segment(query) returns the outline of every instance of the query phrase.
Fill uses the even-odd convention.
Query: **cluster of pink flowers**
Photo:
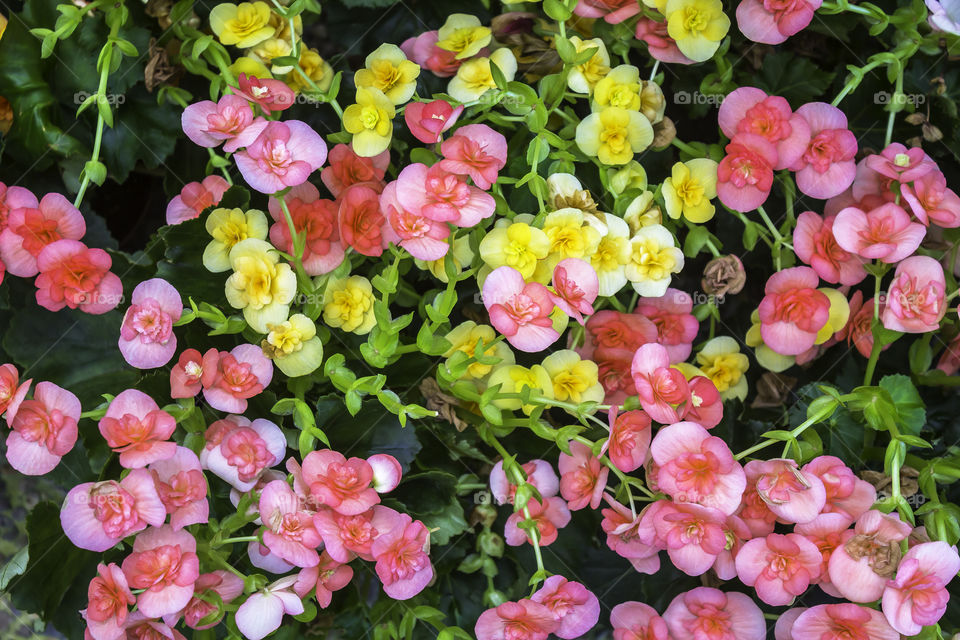
[[[545,640],[551,634],[563,639],[579,638],[594,627],[599,619],[600,603],[596,596],[579,582],[570,581],[558,574],[545,579],[542,587],[529,598],[504,603],[483,613],[476,623],[475,633],[478,640],[498,640],[502,638],[522,638],[526,640]]]
[[[58,311],[66,307],[92,314],[102,314],[115,308],[123,299],[121,279],[110,271],[112,259],[105,250],[87,247],[81,240],[87,231],[83,215],[61,194],[49,193],[39,199],[26,188],[0,184],[0,284],[6,274],[24,278],[35,278],[37,304],[51,311]]]

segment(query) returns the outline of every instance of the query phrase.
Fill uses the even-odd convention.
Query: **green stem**
[[[761,205],[757,210],[765,224],[772,234],[776,244],[784,244],[782,236]]]
[[[219,541],[216,547],[223,546],[229,544],[247,542],[254,542],[258,541],[258,536],[238,536],[224,539]]]
[[[675,137],[672,141],[672,144],[680,150],[696,158],[702,157],[702,154],[694,148],[688,144]]]
[[[312,294],[313,290],[312,281],[305,271],[302,260],[304,248],[303,244],[297,231],[287,204],[284,195],[280,194],[275,194],[276,198],[280,203],[291,238],[292,247],[294,256],[294,265],[298,280],[302,284],[305,294]]]
[[[97,123],[93,149],[90,162],[98,162],[100,153],[105,122],[100,105],[100,100],[106,100],[106,91],[113,52],[113,44],[109,41],[105,46],[107,50],[104,56],[97,92]],[[89,174],[84,170],[80,187],[74,202],[74,208],[78,208],[91,181]],[[111,35],[115,37],[117,29],[111,30]]]
[[[881,342],[878,337],[876,329],[880,326],[879,308],[880,306],[880,294],[882,275],[875,275],[875,292],[874,297],[872,330],[873,334],[873,342],[864,377],[864,386],[870,386],[871,384],[882,346]]]
[[[899,99],[902,94],[903,83],[902,66],[901,71],[896,78],[895,89],[890,106],[885,136],[885,146],[889,146],[892,141],[893,129],[895,122],[897,111],[896,106]]]

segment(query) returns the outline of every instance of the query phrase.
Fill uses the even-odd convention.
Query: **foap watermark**
[[[107,304],[115,307],[124,303],[126,297],[122,294],[105,294],[94,291],[95,292],[83,292],[79,294],[74,298],[74,302],[79,305],[100,305]]]
[[[925,105],[926,99],[926,94],[915,94],[893,93],[885,91],[879,91],[874,94],[874,103],[878,105],[885,105],[892,104],[902,106],[911,105],[916,106]]]
[[[75,105],[81,105],[91,98],[94,98],[96,103],[103,103],[110,106],[118,106],[124,104],[126,100],[125,94],[94,94],[84,91],[74,93],[73,98]]]
[[[674,103],[680,105],[699,105],[701,104],[715,106],[720,106],[726,97],[719,94],[708,94],[698,91],[689,92],[685,91],[678,91],[673,94]]]

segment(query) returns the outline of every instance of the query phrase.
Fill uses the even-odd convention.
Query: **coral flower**
[[[338,562],[331,557],[325,550],[320,556],[320,560],[317,566],[302,569],[297,576],[297,581],[294,586],[294,591],[302,598],[306,597],[312,590],[320,608],[324,609],[330,606],[333,592],[340,590],[349,584],[353,577],[354,571],[349,565]]]
[[[107,251],[87,247],[77,240],[62,239],[48,245],[38,255],[37,262],[40,273],[35,282],[37,287],[36,296],[38,304],[51,311],[57,311],[67,307],[95,315],[103,314],[115,308],[123,299],[121,278],[109,271],[113,261]]]
[[[589,505],[592,509],[598,508],[602,499],[609,471],[592,452],[588,446],[580,442],[570,442],[571,455],[560,453],[558,465],[561,474],[560,481],[560,493],[567,502],[570,510],[579,510]]]
[[[510,344],[521,351],[532,352],[540,351],[553,344],[560,336],[554,327],[551,317],[555,305],[550,293],[544,285],[535,282],[527,283],[519,271],[511,267],[503,266],[492,271],[484,281],[482,293],[483,302],[490,316],[490,323],[505,336]]]
[[[328,166],[321,171],[321,179],[332,195],[337,199],[345,189],[355,184],[370,182],[382,184],[390,159],[389,150],[371,157],[358,156],[349,145],[341,143],[334,146],[330,151],[328,159]],[[412,105],[421,103],[411,103],[407,108],[407,111]]]
[[[175,531],[192,524],[207,523],[209,515],[209,504],[207,500],[207,482],[199,459],[193,451],[185,447],[177,446],[174,455],[169,458],[152,463],[147,467],[153,477],[157,492],[170,517],[170,523]]]
[[[157,528],[152,528],[138,535],[134,541],[133,552],[122,563],[123,572],[131,588],[143,590],[137,597],[137,610],[149,617],[157,618],[177,613],[184,609],[194,595],[194,586],[199,576],[199,560],[196,554],[197,544],[193,536],[185,530],[175,531],[168,525]]]
[[[383,228],[383,240],[400,246],[417,259],[427,261],[439,260],[444,257],[450,248],[448,240],[451,228],[445,223],[436,221],[403,207],[397,197],[399,181],[395,181],[386,186],[380,198],[380,207],[387,224]]]
[[[894,274],[894,278],[887,292],[886,305],[881,316],[885,328],[908,333],[923,333],[937,330],[946,312],[945,293],[945,280],[943,268],[934,258],[926,256],[913,256],[903,260],[898,264]]]
[[[177,363],[171,370],[170,378],[171,394],[172,399],[194,397],[202,390],[203,357],[197,349],[186,349],[179,357]],[[208,361],[216,366],[218,359],[218,352],[214,347],[208,350],[209,356]]]
[[[663,614],[673,638],[694,638],[706,640],[766,640],[766,623],[762,611],[747,595],[737,592],[725,592],[710,587],[698,587],[675,597]]]
[[[229,352],[216,352],[210,349],[204,354],[201,380],[205,400],[215,409],[226,412],[243,413],[247,407],[247,400],[257,395],[270,384],[273,374],[273,366],[270,360],[264,356],[261,348],[251,344],[243,344],[235,347]]]
[[[789,169],[797,172],[796,178],[798,187],[801,192],[815,198],[826,199],[840,194],[851,185],[856,174],[856,165],[854,160],[857,150],[856,136],[848,129],[847,119],[841,110],[825,103],[814,102],[805,104],[798,109],[796,113],[802,116],[810,126],[811,139],[804,153]]]
[[[309,125],[298,120],[270,121],[257,138],[244,149],[235,154],[237,165],[246,182],[254,189],[262,193],[271,194],[304,183],[312,172],[319,168],[327,158],[327,148],[325,142]]]
[[[43,248],[60,239],[80,240],[85,235],[86,225],[83,216],[64,196],[56,193],[49,193],[42,198],[36,206],[11,209],[7,215],[5,227],[0,226],[0,258],[10,274],[19,277],[33,277],[39,272],[38,257]]]
[[[571,515],[565,501],[559,497],[550,497],[540,501],[533,499],[529,500],[526,505],[536,529],[541,547],[549,545],[556,541],[559,529],[570,523]],[[523,511],[517,511],[509,516],[505,525],[504,539],[508,545],[519,546],[530,541],[528,529],[520,529],[519,524],[526,519]]]
[[[454,125],[464,109],[464,105],[453,106],[445,100],[439,99],[428,103],[422,102],[413,102],[408,104],[404,112],[404,118],[408,128],[415,138],[427,144],[434,144],[440,142],[442,138],[442,134]]]
[[[820,278],[831,283],[851,286],[859,283],[867,276],[861,259],[842,248],[837,241],[833,231],[837,219],[836,215],[821,216],[811,211],[807,211],[799,214],[793,236],[793,244],[798,258],[813,268]]]
[[[196,144],[203,147],[215,147],[224,142],[224,152],[231,153],[252,143],[268,124],[261,116],[255,119],[248,101],[240,96],[227,94],[216,103],[209,101],[197,102],[186,107],[181,117],[182,127],[188,138]]]
[[[664,294],[658,297],[640,297],[634,312],[650,320],[656,328],[657,332],[656,342],[665,347],[672,363],[682,362],[688,358],[692,350],[692,344],[699,330],[699,323],[693,313],[693,298],[686,292],[672,288],[667,288]]]
[[[832,584],[841,596],[853,602],[870,602],[880,599],[888,582],[896,573],[901,557],[900,542],[909,536],[911,529],[910,525],[901,521],[896,513],[887,515],[872,509],[858,519],[853,530],[849,530],[844,533],[841,544],[834,549],[828,564],[828,573]]]
[[[943,228],[953,228],[960,227],[960,197],[952,190],[947,188],[945,176],[939,171],[934,171],[917,178],[913,183],[901,185],[901,192],[905,201],[918,220],[925,225],[931,222]]]
[[[845,250],[869,260],[880,260],[886,263],[894,264],[913,254],[925,236],[926,231],[923,225],[911,221],[910,216],[902,207],[893,203],[886,203],[867,212],[855,207],[848,207],[840,211],[837,215],[833,230],[838,245]]]
[[[740,87],[726,96],[719,109],[718,116],[719,125],[724,134],[733,141],[737,135],[750,134],[762,137],[775,147],[775,154],[772,169],[777,170],[789,167],[800,158],[806,149],[810,139],[810,127],[803,117],[793,112],[785,99],[778,96],[768,96],[763,90],[753,87]]]
[[[233,415],[211,423],[205,434],[206,443],[199,456],[202,465],[236,489],[243,492],[251,490],[256,484],[263,472],[281,461],[286,450],[286,441],[280,428],[270,421],[263,419],[249,420],[241,416]]]
[[[86,623],[89,636],[96,640],[116,640],[127,637],[124,629],[129,613],[128,607],[135,604],[136,599],[130,590],[126,579],[120,567],[113,563],[108,565],[98,563],[97,576],[92,579],[88,587],[88,607],[80,612]]]
[[[802,524],[810,521],[820,514],[826,503],[826,490],[821,480],[814,474],[800,470],[795,461],[787,459],[774,459],[765,461],[752,461],[747,465],[756,476],[756,490],[759,496],[776,516],[785,522]]]
[[[218,611],[218,607],[208,600],[213,599],[214,593],[225,605],[236,599],[244,592],[244,581],[239,577],[225,570],[217,570],[210,573],[200,574],[194,586],[194,595],[183,611],[184,621],[187,626],[196,630],[202,630],[211,628],[217,625],[222,618],[223,612],[220,617],[204,624],[202,622]]]
[[[598,598],[581,583],[569,581],[562,576],[554,575],[546,579],[541,588],[530,598],[535,602],[541,603],[551,610],[559,623],[559,627],[553,632],[558,638],[567,639],[579,638],[595,627],[599,619],[600,605]]]
[[[406,600],[420,593],[434,577],[434,570],[427,554],[429,547],[429,531],[421,521],[413,521],[409,515],[394,513],[394,522],[373,540],[370,553],[376,560],[375,570],[382,583],[387,596],[396,600]]]
[[[58,465],[62,457],[72,450],[78,438],[77,422],[80,418],[81,404],[74,394],[50,382],[37,383],[32,400],[22,400],[27,389],[19,388],[14,396],[13,414],[8,407],[7,422],[12,429],[6,439],[6,458],[12,467],[23,474],[33,476],[46,474]]]
[[[599,290],[599,280],[596,272],[589,263],[578,258],[567,258],[559,262],[554,268],[552,279],[552,283],[554,291],[553,299],[557,307],[582,324],[584,320],[583,315],[590,316],[593,312],[593,304]]]
[[[177,444],[168,440],[176,429],[176,421],[170,414],[160,409],[156,402],[149,396],[135,389],[127,389],[116,396],[110,403],[104,416],[98,424],[100,432],[112,449],[120,454],[119,459],[121,465],[127,468],[141,468],[151,463],[170,458],[176,453]]]
[[[378,256],[382,254],[386,243],[382,234],[385,218],[381,212],[379,184],[374,183],[362,183],[353,185],[342,192],[339,198],[339,231],[342,243],[367,256]]]
[[[658,541],[662,542],[673,564],[681,571],[691,576],[701,575],[711,568],[717,559],[724,551],[728,542],[725,529],[726,518],[722,511],[692,503],[659,501],[660,508],[654,512],[647,512],[643,520],[651,520]]]
[[[301,257],[304,270],[310,276],[322,275],[333,270],[344,261],[344,248],[340,241],[338,219],[338,205],[334,200],[320,199],[318,189],[308,181],[301,185],[292,188],[284,197],[296,233],[304,238],[303,253]],[[279,249],[291,255],[294,251],[290,228],[286,221],[282,206],[277,198],[270,198],[268,206],[269,213],[274,222],[270,227],[269,234],[271,243]]]
[[[765,286],[765,295],[759,307],[760,328],[764,343],[776,352],[785,355],[797,355],[813,347],[816,342],[818,332],[825,326],[829,318],[830,302],[826,295],[816,289],[819,279],[815,271],[808,267],[793,267],[774,274],[769,278]]]
[[[170,201],[166,209],[166,223],[171,226],[199,217],[204,210],[218,204],[230,185],[223,177],[212,175],[207,177],[201,182],[192,182],[185,185],[179,194]]]
[[[405,167],[400,173],[396,182],[396,197],[404,208],[436,222],[448,222],[463,227],[471,227],[494,213],[495,205],[493,197],[477,187],[468,184],[465,176],[450,172],[439,164],[429,168],[419,163],[414,163]]]
[[[164,279],[154,278],[139,283],[131,295],[131,305],[126,311],[121,327],[118,345],[121,353],[128,363],[140,369],[145,369],[163,366],[171,359],[176,351],[177,341],[173,331],[173,324],[179,320],[183,309],[182,299],[178,291]]]
[[[610,613],[610,621],[613,628],[613,640],[672,640],[665,620],[657,614],[656,610],[644,603],[633,601],[628,601],[615,606]]]
[[[398,512],[379,504],[359,514],[349,516],[340,514],[330,508],[322,507],[314,517],[314,524],[324,541],[325,552],[336,562],[346,563],[358,556],[369,561],[374,560],[371,550],[373,542],[378,536],[390,529],[397,521]]]
[[[923,627],[937,624],[945,612],[950,596],[946,587],[960,571],[960,558],[955,547],[942,541],[920,543],[912,548],[901,559],[895,578],[887,584],[882,597],[882,611],[892,627],[905,636],[913,636],[920,633]]]
[[[645,344],[637,349],[631,364],[631,374],[638,393],[641,407],[652,419],[662,424],[672,424],[680,421],[687,410],[687,405],[690,400],[690,390],[687,380],[680,371],[670,366],[670,359],[666,348],[659,344]]]
[[[38,208],[39,204],[35,195],[27,189],[17,186],[8,186],[0,181],[0,233],[7,227],[9,214],[12,210],[20,208],[30,209],[34,209]]]
[[[787,2],[774,2],[759,0],[742,0],[737,8],[736,14],[738,26],[746,37],[755,42],[775,45],[783,42],[809,25],[816,11],[822,5],[822,0],[799,0]]]
[[[380,502],[379,494],[372,488],[373,476],[373,468],[366,460],[355,457],[348,459],[340,453],[328,449],[310,452],[303,460],[302,475],[304,483],[309,487],[310,494],[317,504],[327,505],[338,513],[349,516],[361,514]]]
[[[474,631],[478,640],[547,640],[548,636],[560,627],[552,611],[546,606],[528,599],[523,599],[517,602],[506,602],[483,612],[478,619]]]
[[[449,138],[440,145],[443,158],[439,165],[445,170],[455,174],[469,176],[478,188],[487,190],[496,182],[499,171],[505,166],[507,157],[507,142],[503,135],[484,124],[472,124],[461,127]]]
[[[726,155],[717,167],[717,177],[716,192],[721,202],[735,211],[746,212],[752,211],[762,206],[769,196],[773,181],[773,168],[778,165],[777,149],[765,138],[759,135],[748,133],[738,133],[725,148]]]
[[[754,586],[760,599],[768,604],[776,606],[788,605],[798,596],[804,593],[811,582],[820,576],[822,557],[817,546],[801,535],[793,533],[784,535],[771,533],[764,538],[755,538],[746,542],[736,556],[736,565],[737,573],[741,581],[750,586]]]
[[[647,414],[640,410],[627,411],[618,415],[615,410],[611,408],[610,415],[610,435],[605,446],[605,451],[613,464],[620,470],[626,473],[634,471],[645,463],[651,440],[651,419]]]
[[[825,593],[838,597],[840,596],[831,582],[828,570],[830,558],[835,549],[843,544],[845,535],[852,521],[846,514],[835,513],[823,513],[809,523],[799,524],[794,527],[794,532],[803,536],[816,545],[822,556],[819,576],[815,579],[811,580],[811,584],[818,584]]]
[[[6,415],[7,424],[11,425],[21,403],[24,399],[29,390],[32,379],[20,382],[19,373],[14,365],[7,363],[0,366],[0,416]]]
[[[303,508],[300,497],[291,489],[284,480],[274,480],[266,485],[261,491],[259,501],[259,513],[266,528],[263,533],[263,544],[281,559],[297,567],[315,567],[319,562],[319,556],[316,549],[322,542],[322,538],[314,527],[312,513]]]

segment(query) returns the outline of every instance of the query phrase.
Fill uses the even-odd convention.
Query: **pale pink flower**
[[[476,186],[468,184],[464,175],[453,172],[441,164],[436,164],[429,168],[419,162],[405,166],[400,173],[396,182],[396,197],[402,207],[439,223],[448,222],[460,227],[471,227],[493,214],[496,205],[492,196]]]
[[[794,532],[803,536],[816,545],[821,554],[822,559],[820,574],[811,584],[818,584],[824,592],[839,598],[839,593],[832,585],[828,571],[830,557],[836,548],[843,544],[845,534],[853,521],[846,514],[833,512],[835,513],[823,513],[809,523],[799,524],[794,527]]]
[[[267,121],[260,117],[255,118],[248,101],[240,96],[228,94],[221,97],[217,103],[210,101],[203,101],[192,104],[185,108],[181,117],[183,131],[191,141],[202,147],[216,147],[224,142],[224,152],[231,153],[252,143],[267,125]]]
[[[818,456],[802,467],[802,472],[809,475],[815,475],[823,482],[826,493],[826,503],[821,513],[840,513],[849,517],[852,522],[870,509],[877,498],[876,489],[868,482],[857,477],[851,469],[838,458],[833,456]]]
[[[235,612],[236,627],[247,640],[260,640],[279,628],[285,615],[298,615],[304,612],[303,601],[291,590],[298,577],[291,575],[282,578],[250,596]]]
[[[945,295],[945,280],[943,268],[936,259],[926,256],[912,256],[901,261],[897,266],[886,296],[886,306],[881,315],[883,326],[888,329],[909,333],[923,333],[937,330],[946,312]]]
[[[775,640],[793,640],[794,637],[792,633],[794,624],[797,618],[809,608],[805,607],[793,607],[780,614],[776,622],[774,632]]]
[[[633,410],[618,414],[615,407],[609,411],[610,436],[604,445],[603,453],[607,454],[611,462],[621,471],[629,473],[639,468],[646,461],[652,434],[652,423],[650,417],[641,410]]]
[[[267,484],[261,491],[259,501],[259,511],[261,519],[266,528],[263,532],[263,544],[281,559],[297,567],[314,567],[320,562],[317,549],[323,541],[313,524],[313,514],[303,507],[301,499],[284,480],[276,480]]]
[[[793,236],[793,245],[798,258],[813,268],[819,277],[827,282],[851,286],[860,283],[866,276],[862,260],[840,247],[832,231],[837,220],[835,215],[821,216],[811,211],[807,211],[799,214]]]
[[[640,13],[640,6],[632,0],[580,0],[573,11],[577,15],[586,18],[602,18],[610,24],[618,24]]]
[[[202,182],[191,182],[185,185],[179,194],[170,201],[166,209],[166,223],[171,226],[199,217],[204,210],[219,203],[223,195],[231,185],[221,176],[212,175],[204,178]]]
[[[433,567],[427,554],[429,547],[429,532],[422,522],[413,520],[408,514],[394,514],[392,523],[373,540],[370,551],[376,562],[375,570],[383,585],[385,593],[391,598],[397,600],[406,600],[420,593],[434,577]]]
[[[32,380],[30,379],[20,382],[19,373],[13,364],[7,363],[0,366],[0,416],[6,415],[7,424],[11,425],[21,403],[28,393]]]
[[[776,147],[763,136],[750,133],[738,133],[725,148],[726,154],[719,164],[717,170],[717,195],[723,204],[736,211],[747,212],[755,210],[764,204],[769,196],[773,183],[773,176],[774,167],[779,164]]]
[[[656,328],[656,342],[665,347],[672,363],[685,361],[690,355],[693,342],[699,330],[699,322],[692,313],[693,307],[693,300],[689,293],[673,288],[667,288],[664,295],[655,298],[647,297],[640,297],[633,312],[651,321]]]
[[[186,607],[194,593],[194,586],[199,575],[199,560],[196,554],[197,544],[193,536],[185,530],[175,531],[168,524],[157,528],[150,528],[137,536],[133,545],[133,551],[122,563],[123,572],[131,589],[142,590],[137,597],[137,610],[152,618],[158,618],[179,612]]]
[[[373,472],[372,486],[376,492],[382,494],[391,492],[398,486],[402,476],[402,468],[399,462],[391,454],[374,454],[366,459]]]
[[[725,550],[727,539],[725,531],[726,516],[719,510],[692,503],[673,503],[661,500],[659,509],[645,514],[644,521],[651,520],[657,537],[663,544],[672,562],[678,569],[691,576],[701,575],[711,568],[720,554]]]
[[[177,446],[174,455],[167,459],[154,462],[147,467],[153,477],[157,492],[167,511],[171,515],[170,524],[176,531],[192,524],[207,523],[209,515],[209,505],[207,499],[207,484],[199,458],[193,451],[185,447]]]
[[[765,295],[758,308],[763,342],[776,352],[783,355],[798,355],[814,346],[818,332],[828,322],[830,302],[826,295],[816,289],[820,279],[814,270],[808,267],[792,267],[773,274],[765,284]]]
[[[154,278],[141,282],[134,290],[131,297],[131,305],[126,311],[121,327],[118,345],[121,353],[128,364],[141,369],[155,368],[165,365],[173,356],[176,351],[177,341],[173,331],[173,324],[179,320],[183,309],[182,299],[178,291],[164,279]]]
[[[888,515],[872,509],[858,519],[853,530],[848,530],[843,534],[842,543],[833,550],[828,565],[828,574],[835,589],[845,598],[853,602],[871,602],[879,599],[889,579],[893,578],[901,555],[900,542],[908,537],[911,531],[910,525],[901,521],[896,512]]]
[[[42,198],[39,203],[31,207],[21,207],[10,210],[6,217],[6,227],[0,229],[0,258],[10,274],[19,277],[34,277],[39,271],[37,259],[43,248],[60,239],[80,240],[84,236],[86,229],[85,221],[82,214],[62,195],[57,193],[49,193]]]
[[[593,305],[599,290],[599,280],[596,272],[589,263],[578,258],[566,258],[558,263],[554,268],[552,278],[554,304],[579,323],[584,324],[584,316],[592,315],[594,310]]]
[[[304,270],[309,276],[322,275],[333,270],[344,261],[344,249],[339,236],[338,213],[338,204],[332,200],[320,198],[318,189],[309,181],[290,189],[284,197],[296,233],[305,236],[302,259]],[[277,248],[292,255],[294,251],[290,228],[286,220],[281,204],[277,198],[271,197],[268,203],[268,209],[271,217],[274,221],[269,230],[270,241]]]
[[[571,441],[569,445],[572,456],[563,453],[559,455],[558,467],[561,473],[560,482],[560,492],[563,498],[568,501],[569,510],[579,510],[589,505],[592,509],[598,508],[602,499],[608,476],[610,470],[594,455],[589,447],[581,442]]]
[[[556,631],[560,626],[549,607],[528,599],[523,599],[517,602],[506,602],[494,608],[484,611],[477,620],[474,631],[478,640],[546,640],[551,633]]]
[[[938,170],[926,174],[918,178],[911,183],[902,185],[901,192],[905,201],[918,220],[925,225],[932,223],[944,228],[953,228],[960,227],[960,196],[946,186],[946,177]]]
[[[804,153],[789,169],[797,172],[796,178],[798,187],[801,192],[815,198],[826,199],[843,192],[852,184],[856,173],[856,165],[854,160],[857,150],[856,136],[848,129],[847,119],[841,110],[826,103],[814,102],[802,105],[796,112],[804,118],[810,126],[811,139]]]
[[[64,500],[60,516],[61,524],[65,534],[76,547],[101,553],[114,546],[124,538],[145,529],[148,525],[161,526],[166,518],[166,510],[158,494],[150,473],[142,469],[135,469],[120,481],[89,482],[78,485],[69,491]]]
[[[631,373],[643,410],[654,420],[662,424],[672,424],[681,420],[686,411],[686,407],[690,400],[690,390],[687,380],[680,371],[671,367],[669,353],[661,344],[651,343],[642,346],[636,351],[631,364]]]
[[[440,142],[442,138],[442,134],[455,124],[464,109],[464,105],[453,106],[445,100],[439,99],[428,103],[422,102],[412,102],[408,103],[404,112],[404,118],[410,132],[420,141],[427,144],[434,144]]]
[[[899,640],[900,636],[887,622],[879,611],[850,603],[839,603],[815,606],[801,612],[792,625],[792,640]]]
[[[766,640],[766,622],[762,612],[749,596],[738,592],[725,592],[710,587],[699,587],[678,595],[673,599],[663,615],[673,639],[694,638],[698,640]]]
[[[371,551],[373,541],[397,522],[397,512],[381,505],[377,505],[358,515],[343,515],[327,507],[322,507],[314,517],[314,525],[323,539],[326,551],[333,560],[345,564],[357,556],[369,561],[374,560]]]
[[[890,144],[878,154],[872,154],[865,157],[865,165],[885,177],[901,183],[910,183],[926,175],[937,171],[937,164],[919,147],[906,148],[902,143],[895,142]]]
[[[555,306],[552,296],[545,286],[536,282],[527,283],[518,270],[508,266],[501,266],[491,272],[483,283],[482,298],[490,317],[491,325],[506,337],[508,342],[517,349],[527,352],[539,352],[552,344],[560,337],[550,316]]]
[[[244,582],[242,578],[225,570],[217,570],[210,573],[200,574],[194,586],[194,595],[182,612],[185,624],[189,627],[196,630],[208,629],[218,625],[222,617],[222,610],[220,617],[203,624],[202,621],[218,611],[218,607],[208,600],[215,594],[226,605],[240,596],[244,590]]]
[[[266,547],[255,541],[251,541],[247,547],[247,556],[253,566],[257,568],[273,574],[286,574],[295,568],[292,565],[281,559]]]
[[[833,229],[833,233],[839,246],[843,249],[868,260],[880,260],[886,263],[897,263],[913,253],[924,238],[926,231],[923,225],[911,221],[910,215],[899,205],[892,203],[886,203],[867,212],[855,207],[848,207],[838,213]]]
[[[534,459],[520,466],[526,476],[525,482],[535,487],[543,499],[556,496],[559,491],[559,480],[556,473],[550,463],[544,460]],[[499,460],[494,466],[490,473],[490,488],[495,502],[500,505],[513,502],[517,487],[512,481],[508,479],[503,469],[503,461]]]
[[[469,176],[480,189],[487,190],[496,182],[499,171],[505,166],[507,157],[507,142],[503,135],[484,124],[470,124],[460,128],[449,138],[441,143],[441,151],[443,158],[439,163],[442,169],[455,174]]]
[[[665,620],[657,614],[656,610],[644,603],[633,601],[628,601],[615,606],[610,612],[610,622],[613,629],[613,640],[672,640]]]
[[[379,202],[380,209],[386,223],[383,228],[383,239],[402,248],[416,258],[427,262],[442,259],[450,248],[449,237],[452,229],[444,222],[439,222],[423,215],[420,210],[412,210],[405,208],[398,199],[399,180],[388,183],[381,194]]]
[[[312,591],[320,608],[324,609],[330,606],[333,592],[345,588],[353,578],[354,572],[350,566],[334,560],[326,550],[320,556],[319,564],[313,567],[305,568],[300,571],[293,589],[302,599]]]
[[[14,395],[13,415],[8,407],[7,422],[12,429],[6,439],[6,457],[11,467],[24,474],[34,476],[46,474],[58,465],[62,457],[71,451],[76,443],[78,435],[77,422],[82,411],[80,402],[74,394],[50,382],[37,383],[31,400],[22,400],[27,390],[20,387]]]
[[[569,581],[562,576],[554,575],[546,579],[540,589],[531,596],[531,600],[544,605],[550,609],[560,626],[553,632],[558,638],[567,639],[579,638],[592,629],[599,621],[600,605],[598,598],[581,583]]]
[[[234,155],[238,167],[246,182],[254,189],[262,193],[270,194],[304,183],[312,172],[318,169],[326,159],[327,147],[320,135],[305,123],[297,120],[270,121],[257,138],[244,149]]]
[[[918,635],[924,626],[935,625],[945,613],[950,597],[946,587],[960,572],[960,558],[955,547],[943,541],[936,541],[914,545],[901,559],[895,578],[886,585],[882,597],[882,610],[887,620],[895,630],[906,636]]]
[[[151,463],[170,458],[175,454],[177,447],[176,443],[169,440],[176,428],[176,420],[168,413],[160,409],[156,402],[146,394],[136,389],[127,389],[119,394],[111,401],[105,414],[98,424],[99,431],[113,451],[119,454],[119,463],[126,468],[142,468]]]
[[[246,411],[248,399],[257,395],[270,384],[273,374],[273,364],[263,353],[261,347],[251,344],[242,344],[235,347],[229,352],[218,352],[212,349],[203,355],[201,380],[204,398],[214,409],[230,413],[242,413]]]
[[[557,538],[559,529],[570,523],[571,515],[566,503],[562,498],[558,497],[545,498],[542,503],[535,499],[529,500],[526,506],[530,513],[531,519],[535,522],[539,537],[539,543],[541,547],[551,545]],[[504,537],[507,544],[513,546],[519,546],[529,541],[527,530],[519,528],[519,523],[525,519],[524,511],[517,511],[510,515],[505,525],[505,532]]]
[[[766,603],[775,606],[790,605],[797,596],[804,593],[812,581],[819,576],[821,569],[822,557],[817,547],[803,536],[793,533],[783,535],[772,533],[763,538],[755,538],[746,542],[737,554],[735,562],[738,576],[743,583],[755,587],[758,597]]]
[[[816,11],[822,5],[822,0],[742,0],[737,8],[736,14],[738,27],[747,38],[755,42],[775,45],[783,42],[809,25]]]
[[[801,471],[795,461],[788,459],[774,459],[765,461],[752,461],[746,466],[755,465],[756,481],[756,492],[773,513],[783,522],[801,524],[811,521],[820,514],[826,503],[826,490],[821,480],[814,474]]]
[[[775,147],[775,162],[771,165],[774,170],[787,168],[800,158],[806,149],[810,139],[810,127],[803,117],[793,112],[785,99],[779,96],[768,96],[763,90],[753,87],[740,87],[725,97],[718,111],[718,123],[724,134],[732,140],[739,134],[752,134],[762,137]]]
[[[129,607],[135,604],[136,599],[130,590],[126,579],[120,567],[113,563],[108,565],[98,563],[97,576],[92,579],[88,587],[88,607],[80,612],[86,623],[89,635],[95,640],[120,640],[126,637],[124,628],[129,612]]]
[[[255,486],[261,474],[267,469],[276,465],[283,459],[286,448],[286,440],[280,428],[271,421],[264,419],[249,420],[243,416],[232,415],[211,424],[205,433],[205,445],[199,456],[202,466],[210,471],[239,491],[248,491]]]
[[[743,468],[734,460],[732,452],[721,438],[710,436],[705,428],[692,422],[679,422],[662,428],[653,439],[650,449],[653,459],[659,469],[656,478],[659,488],[677,501],[695,503],[716,509],[727,515],[734,513],[740,505],[742,495],[746,487],[746,478]]]
[[[66,307],[94,315],[104,314],[117,306],[123,298],[122,282],[118,276],[110,271],[112,259],[106,251],[96,248],[89,248],[78,240],[61,239],[46,245],[37,257],[37,265],[40,271],[35,281],[37,289],[35,295],[38,304],[51,311],[58,311]]]
[[[128,617],[125,627],[125,637],[129,640],[186,640],[185,636],[165,622],[150,618],[138,611],[133,611]]]

